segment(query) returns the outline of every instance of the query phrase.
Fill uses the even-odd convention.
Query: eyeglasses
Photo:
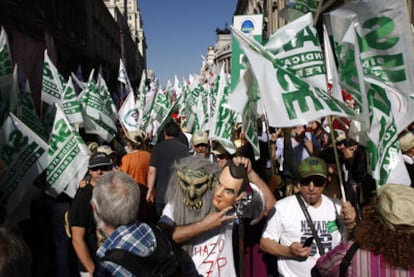
[[[304,178],[300,178],[300,184],[303,186],[309,186],[312,181],[315,187],[320,187],[324,186],[326,182],[326,178],[322,177],[323,176],[313,175],[315,176],[311,176]]]
[[[112,166],[104,165],[106,166],[101,166],[90,168],[90,170],[95,171],[101,170],[102,171],[110,171],[112,168]]]

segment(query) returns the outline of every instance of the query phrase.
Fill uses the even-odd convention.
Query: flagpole
[[[343,181],[342,174],[342,170],[339,163],[338,151],[336,147],[336,140],[334,132],[333,127],[331,116],[328,116],[328,123],[331,131],[330,131],[332,143],[332,145],[334,153],[335,162],[336,164],[339,181],[339,186],[342,196],[342,202],[346,203],[346,198]]]

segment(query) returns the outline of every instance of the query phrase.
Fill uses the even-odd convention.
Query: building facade
[[[78,0],[65,1],[61,0],[51,1],[40,0],[28,1],[2,0],[0,4],[0,25],[5,28],[9,39],[12,54],[13,62],[18,65],[20,74],[29,80],[36,107],[39,111],[44,52],[45,48],[58,69],[65,79],[81,65],[84,79],[86,79],[92,69],[102,68],[102,72],[111,92],[116,92],[118,88],[117,80],[121,51],[125,51],[128,61],[127,70],[133,84],[138,86],[142,70],[146,67],[145,61],[139,52],[135,43],[127,31],[122,38],[121,34],[127,29],[127,24],[122,25],[120,20],[123,16],[118,9],[114,18],[101,0],[92,0],[88,1]]]

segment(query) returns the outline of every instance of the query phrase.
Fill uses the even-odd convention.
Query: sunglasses
[[[321,176],[315,175],[316,176],[311,176],[304,178],[300,178],[300,184],[303,186],[309,186],[312,181],[315,187],[320,187],[324,186],[326,182],[326,178],[325,178]]]
[[[209,147],[209,144],[206,144],[203,143],[195,145],[195,147]]]
[[[219,159],[221,159],[221,160],[226,158],[226,155],[224,154],[219,154],[215,156]]]
[[[90,168],[90,170],[95,171],[101,170],[102,171],[110,171],[112,168],[112,166],[107,166],[107,165],[105,166],[101,166]]]

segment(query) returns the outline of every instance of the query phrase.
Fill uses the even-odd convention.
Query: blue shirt
[[[136,222],[131,224],[118,227],[104,242],[104,243],[97,251],[97,256],[98,260],[104,257],[107,250],[112,249],[122,249],[141,256],[148,256],[153,253],[156,248],[156,238],[150,226],[144,223]],[[134,277],[134,275],[120,265],[107,261],[101,261],[95,266],[94,276],[117,276],[122,277],[127,276]]]

